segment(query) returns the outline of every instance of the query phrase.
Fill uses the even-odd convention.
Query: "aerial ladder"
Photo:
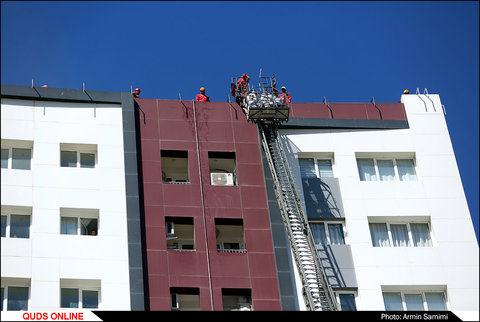
[[[284,122],[288,121],[290,107],[290,103],[284,101],[277,96],[275,77],[262,77],[260,71],[260,81],[258,87],[249,86],[247,93],[235,92],[237,100],[244,111],[248,121],[257,123],[262,143],[273,179],[275,192],[293,255],[302,283],[302,293],[307,310],[324,311],[339,310],[332,288],[329,284],[315,246],[313,235],[308,224],[303,206],[295,185],[277,129],[277,126]],[[232,78],[232,84],[235,84],[236,80]]]

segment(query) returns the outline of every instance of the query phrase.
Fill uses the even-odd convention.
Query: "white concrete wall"
[[[410,289],[414,286],[421,290],[433,290],[444,289],[447,295],[448,307],[461,317],[478,319],[479,301],[479,250],[443,112],[442,106],[438,95],[413,95],[402,95],[402,101],[405,105],[410,128],[395,130],[282,130],[281,134],[288,137],[293,150],[304,152],[334,152],[335,171],[339,180],[346,220],[346,225],[350,239],[358,287],[357,309],[362,310],[385,310],[381,286]],[[434,247],[372,247],[368,221],[368,216],[398,217],[430,217],[434,241]],[[356,153],[383,153],[390,156],[414,155],[416,160],[418,181],[402,181],[382,182],[360,181],[356,161]]]
[[[22,278],[31,279],[29,310],[46,310],[60,308],[60,279],[100,280],[100,309],[111,310],[130,309],[126,203],[123,144],[122,110],[120,105],[101,105],[2,99],[1,108],[1,139],[33,140],[31,170],[1,169],[1,206],[27,206],[32,208],[30,239],[1,238],[1,271],[2,281],[12,278]],[[60,211],[62,207],[99,209],[98,236],[60,235]],[[97,144],[97,163],[94,169],[60,167],[60,143]]]

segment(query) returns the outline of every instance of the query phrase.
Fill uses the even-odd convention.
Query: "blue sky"
[[[479,10],[479,1],[444,1],[410,2],[394,1],[354,2],[276,1],[254,2],[205,1],[189,2],[122,2],[1,1],[1,84],[30,85],[33,78],[37,87],[47,83],[50,87],[81,88],[84,81],[87,89],[126,92],[133,86],[142,88],[142,97],[151,98],[176,99],[180,92],[184,100],[193,99],[200,86],[204,86],[213,101],[227,100],[230,78],[245,72],[256,77],[261,67],[265,74],[276,73],[278,85],[286,85],[296,102],[322,102],[324,95],[329,102],[369,102],[373,95],[377,102],[398,102],[404,89],[427,91],[431,94],[439,94],[447,112],[446,119],[478,240],[479,228]]]

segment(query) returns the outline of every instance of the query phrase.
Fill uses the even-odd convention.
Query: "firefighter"
[[[283,99],[284,103],[289,103],[291,102],[291,98],[290,94],[286,91],[286,87],[284,85],[281,89],[282,93],[278,96]]]
[[[250,79],[250,78],[247,74],[243,74],[237,81],[237,92],[236,101],[240,106],[243,99],[242,97],[246,97],[245,96],[247,92],[248,88],[247,86]]]
[[[209,101],[209,96],[206,96],[205,93],[205,89],[206,88],[202,87],[200,89],[200,94],[197,94],[196,97],[196,101],[198,101],[209,102],[210,100]]]
[[[134,92],[132,94],[134,98],[139,98],[140,92],[141,92],[139,88],[136,88]]]

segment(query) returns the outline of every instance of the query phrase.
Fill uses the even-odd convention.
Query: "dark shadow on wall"
[[[340,190],[337,178],[302,178],[302,184],[307,215],[308,219],[325,219],[344,218],[343,206],[341,200]]]

